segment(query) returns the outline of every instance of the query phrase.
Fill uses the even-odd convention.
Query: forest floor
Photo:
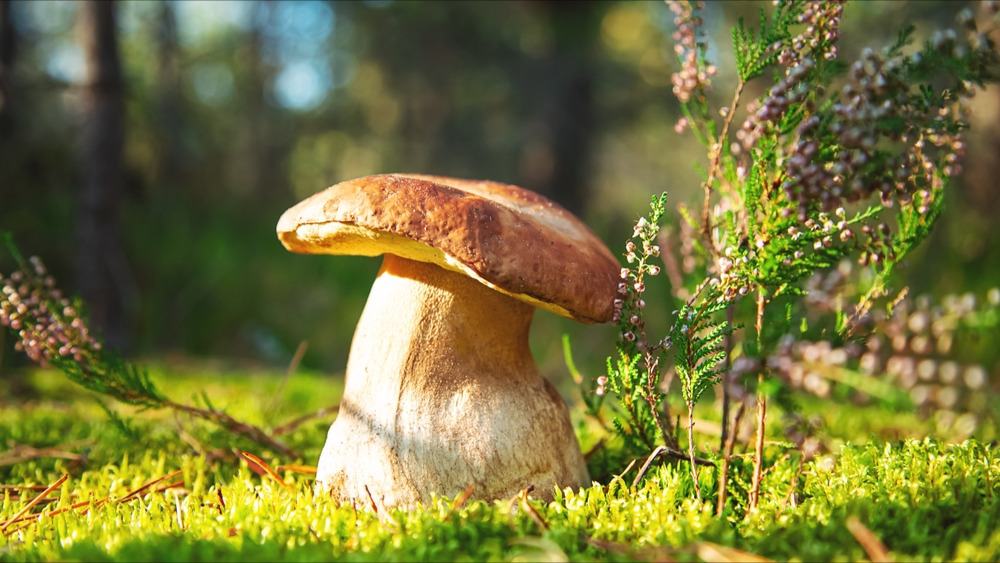
[[[737,456],[730,471],[729,502],[722,516],[716,516],[717,472],[709,467],[699,473],[703,499],[697,500],[688,464],[676,460],[653,465],[639,483],[632,483],[643,460],[580,491],[561,491],[547,504],[526,493],[491,502],[441,498],[421,508],[378,513],[365,506],[341,505],[313,493],[309,464],[314,465],[335,412],[341,379],[301,371],[290,377],[224,364],[153,369],[151,376],[174,400],[210,406],[265,429],[296,452],[297,459],[283,458],[250,441],[210,424],[165,410],[135,411],[77,387],[57,372],[40,370],[0,379],[0,561],[462,561],[587,561],[592,560],[819,561],[1000,561],[1000,447],[972,439],[956,443],[928,437],[928,425],[910,413],[839,409],[824,416],[825,449],[807,461],[776,438],[769,449],[758,510],[748,514],[745,507],[752,464],[749,454]],[[585,451],[595,441],[578,412],[574,412]]]

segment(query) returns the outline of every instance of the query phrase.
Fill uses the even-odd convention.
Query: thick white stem
[[[356,330],[347,367],[345,390],[337,420],[333,423],[318,465],[317,481],[322,489],[343,500],[356,500],[367,506],[369,495],[380,509],[429,501],[432,493],[453,497],[473,485],[473,498],[503,498],[533,484],[537,496],[551,498],[554,487],[577,487],[589,484],[589,477],[569,419],[567,407],[552,385],[540,375],[529,351],[528,334],[534,308],[462,275],[427,263],[386,255]]]

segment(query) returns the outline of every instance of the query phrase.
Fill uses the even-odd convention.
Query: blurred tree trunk
[[[125,314],[125,297],[129,277],[127,264],[119,235],[119,201],[122,188],[122,154],[124,134],[123,80],[116,35],[115,3],[96,0],[84,0],[79,3],[77,27],[78,39],[85,61],[86,80],[81,89],[82,136],[80,150],[80,189],[77,201],[76,226],[76,267],[77,285],[88,306],[93,324],[103,334],[106,345],[122,350],[128,345]]]
[[[554,40],[553,48],[537,61],[533,74],[532,108],[520,166],[527,187],[546,195],[578,215],[584,214],[590,191],[590,152],[594,121],[593,84],[596,45],[599,39],[599,21],[607,8],[602,3],[546,0],[535,4],[548,21]]]
[[[263,92],[273,76],[262,56],[264,49],[264,29],[273,23],[273,5],[259,2],[252,7],[252,19],[255,23],[246,33],[240,49],[244,75],[238,79],[243,115],[243,124],[234,143],[234,159],[230,161],[232,182],[231,187],[240,196],[259,196],[265,193],[266,187],[281,184],[281,178],[274,175],[281,167],[271,150],[272,129],[271,125],[274,115]]]
[[[0,127],[2,127],[2,119],[9,102],[11,77],[16,45],[15,40],[15,32],[11,16],[11,3],[6,0],[0,0]]]
[[[157,50],[156,85],[156,117],[159,131],[158,136],[160,143],[159,160],[156,172],[160,179],[172,189],[180,182],[180,174],[184,155],[182,134],[183,126],[182,120],[183,114],[180,105],[180,64],[176,17],[171,2],[160,0],[155,26],[155,34]]]

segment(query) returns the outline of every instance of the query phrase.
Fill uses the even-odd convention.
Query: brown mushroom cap
[[[309,197],[283,213],[277,225],[277,235],[287,249],[296,253],[374,256],[389,253],[434,264],[463,273],[496,290],[558,314],[585,322],[606,322],[612,318],[620,265],[605,245],[583,222],[559,205],[528,190],[504,183],[409,174],[373,175],[340,183]]]

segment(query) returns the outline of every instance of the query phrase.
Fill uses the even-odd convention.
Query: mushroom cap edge
[[[408,174],[382,174],[344,181],[312,195],[289,209],[280,217],[276,229],[279,240],[289,250],[296,253],[375,256],[386,253],[435,264],[466,275],[495,290],[560,315],[587,323],[608,322],[612,317],[620,265],[605,244],[580,220],[557,204],[529,190],[497,182]]]

